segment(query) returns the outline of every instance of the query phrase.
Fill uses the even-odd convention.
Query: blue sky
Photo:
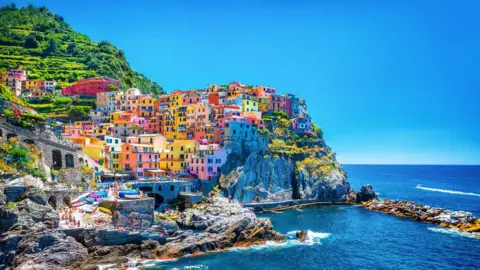
[[[386,1],[357,0],[291,1],[234,0],[224,1],[115,1],[91,0],[73,1],[13,1],[20,6],[28,4],[44,5],[62,16],[78,31],[86,34],[96,41],[107,40],[124,50],[133,68],[143,73],[170,91],[176,89],[199,88],[211,83],[225,83],[231,81],[241,81],[247,84],[262,84],[276,87],[278,91],[295,93],[307,100],[311,117],[323,128],[327,142],[335,151],[340,162],[346,163],[403,164],[480,164],[480,91],[480,34],[479,1],[408,0]]]

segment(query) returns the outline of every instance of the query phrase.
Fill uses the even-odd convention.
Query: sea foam
[[[416,188],[429,191],[439,192],[453,194],[462,195],[475,196],[480,197],[480,194],[470,192],[466,192],[451,190],[442,189],[432,188],[420,186],[416,186]]]
[[[268,241],[263,245],[244,247],[231,248],[229,251],[239,251],[256,250],[254,251],[261,250],[270,250],[281,249],[295,246],[306,245],[310,245],[321,244],[321,240],[326,238],[330,236],[330,233],[315,232],[308,230],[307,234],[309,238],[303,242],[297,240],[296,235],[296,231],[291,231],[284,235],[286,236],[286,242],[280,242]]]
[[[427,229],[431,231],[436,232],[453,235],[471,238],[478,239],[480,239],[477,237],[477,233],[470,233],[459,231],[458,229],[452,228],[433,227],[428,227]]]

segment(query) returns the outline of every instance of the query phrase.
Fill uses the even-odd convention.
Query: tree
[[[45,48],[44,53],[49,54],[54,53],[57,49],[59,45],[58,46],[58,41],[55,39],[50,39],[48,42],[48,46]]]
[[[67,47],[67,52],[71,54],[75,54],[77,51],[77,43],[75,42],[70,43]]]
[[[39,43],[35,37],[35,36],[30,35],[26,38],[24,46],[26,48],[38,48],[39,44]]]
[[[118,91],[120,90],[115,84],[111,83],[107,86],[107,89],[110,91]]]
[[[89,115],[88,114],[86,110],[80,107],[72,106],[68,111],[68,113],[69,117],[78,119],[85,118]]]

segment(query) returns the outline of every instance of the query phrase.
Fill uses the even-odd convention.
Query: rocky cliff
[[[291,128],[291,120],[278,117],[271,120],[271,128],[263,132],[265,139],[265,144],[257,143],[253,146],[246,142],[236,142],[241,147],[232,147],[232,152],[222,170],[219,182],[224,194],[245,203],[250,202],[277,201],[296,199],[312,199],[320,201],[345,201],[347,195],[351,190],[350,186],[343,168],[335,159],[335,155],[325,142],[321,130],[314,126],[314,133],[310,135],[299,135],[294,133]]]

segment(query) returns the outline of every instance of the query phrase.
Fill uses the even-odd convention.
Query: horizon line
[[[383,166],[381,165],[388,166],[393,166],[391,165],[400,166],[480,166],[480,164],[412,164],[394,163],[390,164],[382,163],[377,164],[373,163],[339,163],[342,165],[368,165]]]

